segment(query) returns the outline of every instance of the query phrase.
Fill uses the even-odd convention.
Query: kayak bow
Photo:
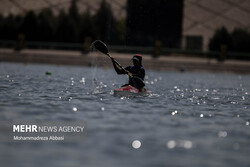
[[[120,88],[116,88],[114,91],[114,96],[134,96],[132,97],[137,96],[148,96],[150,93],[150,91],[149,91],[144,88],[143,91],[138,91],[140,90],[130,85],[127,86],[125,86]]]

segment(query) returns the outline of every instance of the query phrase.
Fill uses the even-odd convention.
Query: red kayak
[[[143,89],[142,91],[138,91],[140,90],[130,85],[127,86],[123,86],[125,87],[118,88],[114,90],[114,96],[148,96],[150,93],[150,91],[149,91],[144,88]]]

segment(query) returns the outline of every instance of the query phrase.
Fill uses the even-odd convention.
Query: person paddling
[[[145,75],[145,70],[142,65],[142,56],[138,54],[137,54],[132,57],[133,62],[133,65],[129,66],[128,66],[124,69],[119,68],[117,65],[117,63],[115,63],[114,58],[111,57],[112,62],[115,70],[119,75],[122,74],[128,74],[130,75],[128,76],[133,76],[133,80],[131,77],[129,77],[129,83],[122,86],[123,87],[130,85],[137,88],[141,91],[144,91],[145,89],[146,88],[136,86],[138,85],[135,82],[135,77],[142,81],[143,83]]]

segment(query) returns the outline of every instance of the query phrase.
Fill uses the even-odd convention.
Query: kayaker
[[[125,70],[119,68],[114,61],[113,57],[112,59],[111,57],[113,65],[115,70],[119,75],[122,74],[128,74],[128,73],[134,77],[138,77],[143,81],[144,81],[145,73],[145,71],[142,65],[142,56],[138,54],[134,55],[132,59],[133,61],[133,65],[129,66],[126,67]],[[129,78],[129,83],[122,86],[122,87],[130,85],[134,87],[136,87],[135,84],[131,78],[130,76]],[[144,88],[139,88],[141,92],[142,90],[143,92]]]

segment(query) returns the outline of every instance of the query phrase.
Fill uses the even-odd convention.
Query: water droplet
[[[149,83],[154,84],[154,82],[152,81]]]
[[[218,133],[218,137],[227,137],[227,132],[225,131],[219,131]]]
[[[101,107],[101,110],[104,111],[106,109],[103,107]]]
[[[174,111],[170,114],[174,115],[178,113],[178,111],[176,110]]]
[[[184,141],[184,148],[189,149],[191,149],[193,145],[191,141]]]
[[[242,100],[245,100],[245,98],[246,97],[242,96]]]
[[[82,79],[79,81],[84,84],[85,84],[85,78],[83,76]]]
[[[137,149],[141,147],[141,142],[138,140],[134,140],[132,143],[132,147],[135,149]]]
[[[217,97],[215,97],[211,99],[215,100],[219,100],[221,98]]]
[[[59,100],[60,99],[63,97],[59,96]]]
[[[234,149],[237,150],[241,147],[240,146],[239,143],[234,143],[233,146]]]
[[[247,127],[249,124],[248,120],[246,123]]]
[[[9,78],[9,75],[6,75],[7,78]]]
[[[73,107],[73,111],[77,111],[77,108],[75,107]]]
[[[200,117],[203,118],[205,116],[202,114],[200,114]]]
[[[100,98],[100,102],[101,101],[104,99]]]
[[[171,140],[167,143],[167,147],[170,149],[171,149],[175,148],[176,144],[177,143],[173,140]]]

